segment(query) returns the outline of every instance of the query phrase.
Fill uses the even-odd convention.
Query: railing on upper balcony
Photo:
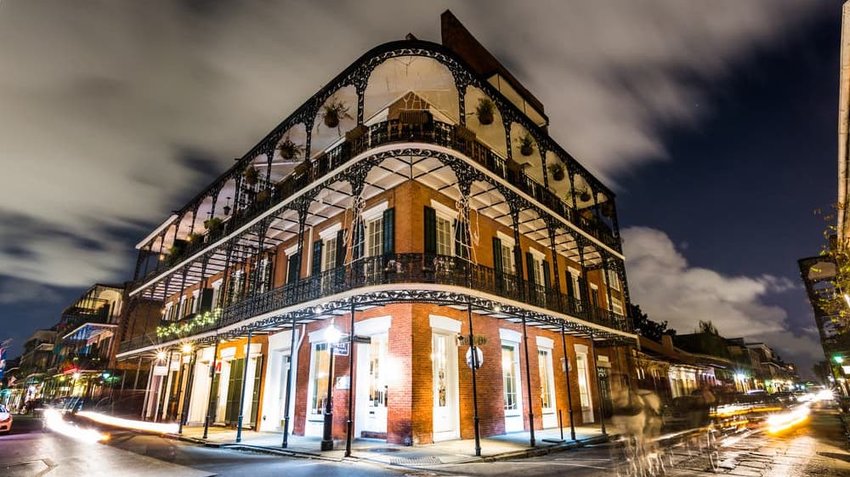
[[[137,282],[162,272],[253,220],[272,205],[288,198],[310,185],[313,181],[338,168],[355,156],[378,146],[400,142],[420,142],[438,145],[461,152],[489,171],[516,187],[559,215],[608,246],[616,250],[621,250],[619,239],[613,233],[611,228],[598,218],[582,216],[554,193],[529,176],[520,168],[508,167],[508,162],[488,147],[460,131],[459,127],[451,124],[435,121],[422,125],[409,125],[396,120],[389,120],[363,128],[359,137],[348,139],[341,144],[299,165],[292,174],[274,186],[271,192],[262,196],[256,193],[244,208],[238,208],[217,230],[211,230],[195,242],[186,242],[172,254],[164,257]]]
[[[218,320],[205,326],[192,329],[192,335],[231,325],[258,315],[338,294],[349,290],[371,286],[402,283],[431,283],[468,288],[564,314],[613,329],[631,332],[633,328],[627,317],[604,309],[591,306],[552,288],[517,279],[515,275],[498,271],[492,268],[468,262],[458,257],[428,254],[411,253],[407,254],[390,254],[360,259],[348,265],[334,268],[252,297],[247,297],[227,307]],[[119,351],[124,352],[177,338],[173,336],[160,339],[141,337],[120,343]],[[164,320],[164,324],[175,323]]]

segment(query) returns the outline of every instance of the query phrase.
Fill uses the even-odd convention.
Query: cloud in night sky
[[[552,133],[583,162],[610,177],[633,169],[638,163],[663,156],[663,146],[655,130],[668,121],[691,123],[699,116],[699,93],[685,77],[710,80],[724,74],[730,65],[760,45],[778,39],[808,15],[810,2],[711,2],[711,15],[705,15],[708,4],[693,2],[585,2],[487,5],[490,15],[483,16],[471,3],[407,4],[400,2],[360,2],[330,6],[267,2],[230,4],[193,2],[159,2],[156,9],[136,2],[86,2],[87,8],[65,2],[4,2],[0,8],[0,63],[11,66],[0,77],[0,159],[6,165],[0,215],[22,214],[30,223],[0,221],[0,238],[18,235],[35,238],[19,242],[23,255],[0,250],[1,272],[57,285],[84,286],[95,280],[128,278],[128,258],[110,259],[126,252],[126,244],[117,245],[114,231],[129,228],[141,239],[145,231],[132,227],[162,220],[210,178],[179,159],[182,150],[193,147],[222,171],[299,104],[366,49],[410,32],[437,41],[440,11],[448,6],[543,100],[552,121]],[[80,240],[103,244],[102,248],[79,247]]]
[[[695,128],[710,109],[704,101],[707,89],[760,49],[769,48],[801,28],[823,7],[819,2],[763,0],[685,1],[415,2],[381,1],[337,2],[238,2],[158,1],[155,8],[144,2],[91,0],[84,3],[59,1],[1,2],[0,11],[0,157],[4,181],[0,193],[0,274],[54,287],[86,287],[97,281],[129,280],[134,262],[131,246],[245,152],[319,88],[369,48],[411,32],[423,39],[439,41],[439,14],[447,7],[544,103],[551,122],[550,133],[583,164],[613,184],[619,176],[634,173],[640,165],[666,159],[662,131],[670,126]],[[740,294],[756,295],[783,285],[761,277],[718,290],[733,294],[716,298],[735,301]],[[781,311],[742,299],[760,313],[782,320]],[[630,272],[638,290],[641,273]],[[21,297],[32,287],[22,284]]]
[[[726,338],[745,337],[749,341],[764,342],[792,358],[800,358],[806,363],[823,356],[813,321],[810,328],[795,330],[784,308],[767,304],[765,300],[769,295],[783,293],[800,286],[785,278],[767,275],[755,276],[727,276],[706,268],[690,266],[671,240],[664,232],[646,227],[631,227],[622,231],[631,298],[653,320],[659,322],[666,321],[682,335],[697,330],[699,321],[711,321]]]

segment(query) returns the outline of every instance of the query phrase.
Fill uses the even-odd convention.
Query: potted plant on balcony
[[[324,124],[329,128],[335,128],[339,127],[341,119],[353,119],[349,112],[349,107],[343,102],[339,100],[333,99],[324,105],[321,113]]]
[[[193,232],[188,235],[186,240],[191,243],[193,244],[198,243],[203,240],[203,234],[197,232]]]
[[[296,159],[302,154],[304,150],[304,146],[299,145],[291,141],[287,136],[284,141],[279,144],[277,148],[280,154],[281,158],[288,161]]]
[[[525,134],[518,139],[518,143],[520,151],[523,156],[529,156],[533,154],[534,148],[534,141],[530,133],[526,132]]]
[[[269,200],[270,196],[270,194],[268,189],[263,189],[256,194],[256,198],[255,199],[256,203],[263,203]]]
[[[483,125],[489,125],[493,123],[494,119],[494,109],[495,107],[493,101],[488,98],[480,98],[478,104],[476,107],[476,115],[480,124]]]
[[[223,224],[221,219],[217,217],[212,217],[212,218],[205,220],[204,223],[205,228],[211,233],[216,233],[221,229]]]
[[[565,173],[564,166],[559,162],[554,162],[547,167],[551,175],[551,178],[555,181],[562,181],[565,177]]]
[[[592,198],[591,194],[587,187],[582,187],[577,189],[576,189],[575,193],[579,200],[583,202],[589,202]]]
[[[249,185],[253,185],[257,183],[258,177],[258,171],[253,166],[249,166],[244,172],[244,178],[245,182]]]

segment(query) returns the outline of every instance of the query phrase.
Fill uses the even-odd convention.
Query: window
[[[328,375],[330,355],[327,343],[315,343],[313,346],[310,383],[311,385],[311,392],[310,407],[308,411],[309,415],[322,415],[324,411],[325,403],[327,396]]]
[[[237,270],[232,274],[231,279],[230,292],[228,304],[236,303],[241,295],[243,286],[243,270]]]
[[[197,313],[200,305],[200,302],[199,297],[200,291],[194,291],[191,296],[191,305],[190,307],[191,313]]]
[[[220,302],[221,296],[221,290],[222,280],[220,279],[212,284],[213,292],[211,303],[213,309],[221,306]]]
[[[513,274],[515,273],[513,246],[508,245],[503,242],[501,247],[502,265],[502,269],[504,273]]]
[[[442,255],[453,255],[454,243],[453,229],[451,221],[437,214],[436,221],[436,236],[437,254]]]
[[[383,254],[383,221],[382,217],[369,221],[366,225],[367,247],[366,256],[374,257],[375,256],[379,256]]]
[[[579,274],[570,268],[569,272],[572,285],[572,293],[575,300],[580,302],[582,300],[581,295],[580,287]]]
[[[538,349],[539,376],[541,389],[540,390],[542,411],[545,413],[550,413],[554,412],[554,380],[552,360],[552,354],[550,349]]]
[[[323,252],[322,267],[322,271],[326,271],[335,268],[337,265],[336,261],[337,257],[337,236],[329,239],[324,240]]]
[[[518,384],[519,370],[519,358],[516,345],[503,343],[502,346],[502,365],[503,377],[504,411],[515,411],[519,410],[518,394],[519,382]]]
[[[270,276],[271,262],[267,258],[263,258],[259,263],[258,283],[257,286],[258,293],[264,293],[267,289]]]
[[[609,287],[614,290],[620,290],[620,282],[619,277],[616,271],[608,268],[606,276],[605,274],[606,279],[606,283],[609,284]]]
[[[580,401],[582,408],[590,408],[590,400],[587,363],[587,356],[583,353],[576,353],[577,373],[580,396]]]
[[[165,320],[168,321],[172,321],[173,319],[172,313],[173,311],[173,304],[174,303],[170,302],[165,304],[165,306],[163,314]]]
[[[612,311],[617,314],[622,316],[624,315],[624,311],[622,301],[614,297],[612,297],[612,302],[611,311]]]

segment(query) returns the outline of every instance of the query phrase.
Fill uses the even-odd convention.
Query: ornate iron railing
[[[527,174],[520,168],[508,167],[506,160],[481,143],[460,131],[457,126],[437,121],[433,121],[422,125],[408,125],[396,120],[389,120],[364,128],[359,137],[348,139],[338,146],[303,163],[287,178],[274,186],[268,194],[255,193],[247,206],[236,206],[229,218],[214,230],[209,230],[197,240],[185,244],[173,255],[166,255],[136,283],[140,283],[164,271],[250,222],[274,204],[281,202],[307,187],[317,179],[338,168],[357,155],[382,145],[401,142],[421,142],[442,146],[461,152],[492,173],[516,187],[565,219],[613,249],[620,251],[621,245],[611,228],[598,218],[581,216],[562,199]]]
[[[337,267],[257,295],[244,298],[228,306],[217,321],[206,326],[193,329],[192,335],[228,326],[256,316],[300,304],[336,295],[349,290],[371,286],[401,283],[406,284],[417,284],[430,283],[464,287],[568,315],[612,329],[631,332],[632,326],[626,317],[608,310],[594,307],[551,288],[519,279],[513,274],[498,271],[492,268],[468,262],[458,257],[428,254],[411,253],[407,254],[391,254],[360,259],[348,265]],[[158,340],[140,337],[130,341],[122,342],[119,351],[123,352],[170,339]]]

